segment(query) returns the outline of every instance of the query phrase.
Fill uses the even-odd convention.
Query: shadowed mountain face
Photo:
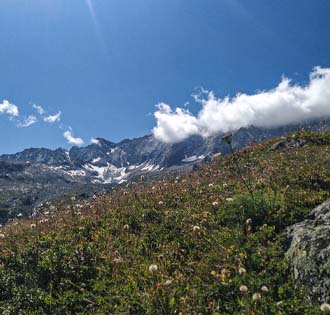
[[[0,210],[12,211],[13,215],[20,213],[31,213],[35,207],[50,199],[62,196],[66,193],[76,193],[90,194],[105,187],[124,182],[133,177],[144,174],[159,174],[180,169],[190,169],[194,165],[210,158],[215,153],[228,154],[229,146],[221,140],[222,133],[211,137],[205,138],[198,136],[193,136],[180,143],[172,144],[166,144],[159,141],[150,135],[134,139],[128,139],[115,143],[99,138],[91,145],[84,147],[73,147],[68,151],[61,148],[54,150],[42,148],[31,148],[15,154],[0,156]],[[245,147],[253,143],[280,136],[302,129],[317,131],[325,131],[330,130],[330,120],[319,120],[299,124],[269,129],[256,127],[242,128],[234,133],[232,143],[235,150]]]

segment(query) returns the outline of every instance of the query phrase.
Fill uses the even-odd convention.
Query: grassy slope
[[[302,219],[314,207],[330,197],[330,170],[329,166],[330,134],[318,135],[302,133],[295,136],[306,138],[308,146],[296,149],[269,151],[271,141],[237,153],[243,174],[253,191],[252,197],[239,178],[232,156],[221,158],[197,172],[175,179],[123,187],[116,192],[99,198],[91,204],[64,206],[55,214],[36,222],[36,228],[28,221],[20,221],[2,229],[0,244],[0,308],[3,314],[197,314],[319,314],[319,305],[309,304],[304,297],[304,292],[295,288],[284,257],[287,241],[283,233],[284,228]],[[262,293],[260,301],[252,301],[252,294],[260,291],[263,284],[269,288],[269,294]],[[239,290],[241,285],[246,285],[249,291],[243,295]],[[157,264],[157,271],[149,271],[150,264]],[[238,269],[244,267],[247,272],[241,275]],[[253,221],[250,225],[245,222],[249,218]]]

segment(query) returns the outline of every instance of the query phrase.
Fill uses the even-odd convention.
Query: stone
[[[312,210],[307,219],[288,228],[287,232],[291,240],[290,246],[285,255],[289,261],[297,286],[305,288],[310,301],[318,302],[322,302],[330,300],[330,199],[319,206]]]

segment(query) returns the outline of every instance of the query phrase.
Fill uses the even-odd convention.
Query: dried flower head
[[[249,217],[246,221],[246,222],[247,225],[251,225],[252,223],[252,219],[250,218]]]
[[[229,133],[225,134],[222,138],[222,140],[226,142],[227,144],[231,144],[232,142],[232,133]]]
[[[149,267],[149,271],[152,273],[153,273],[157,272],[158,268],[159,267],[155,264],[151,264]]]
[[[325,313],[330,313],[330,304],[326,303],[323,303],[320,308],[321,311]]]
[[[267,286],[263,286],[262,285],[261,290],[263,293],[268,293],[269,291],[268,287]]]
[[[248,291],[248,287],[245,285],[241,285],[239,289],[241,293],[247,293]]]
[[[240,275],[244,275],[246,273],[246,269],[242,267],[240,267],[238,271]]]
[[[31,229],[35,229],[36,228],[36,224],[32,223],[30,226]]]
[[[261,294],[258,292],[257,292],[253,294],[252,299],[254,301],[259,301],[261,298]]]
[[[193,231],[195,232],[199,232],[200,231],[200,227],[196,225],[196,226],[193,227]]]

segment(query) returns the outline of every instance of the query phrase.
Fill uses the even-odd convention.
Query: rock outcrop
[[[286,254],[290,262],[293,271],[297,286],[302,286],[306,288],[308,296],[312,301],[324,302],[330,300],[330,199],[316,208],[312,210],[309,217],[305,220],[292,226],[288,230],[291,240],[291,244]]]

